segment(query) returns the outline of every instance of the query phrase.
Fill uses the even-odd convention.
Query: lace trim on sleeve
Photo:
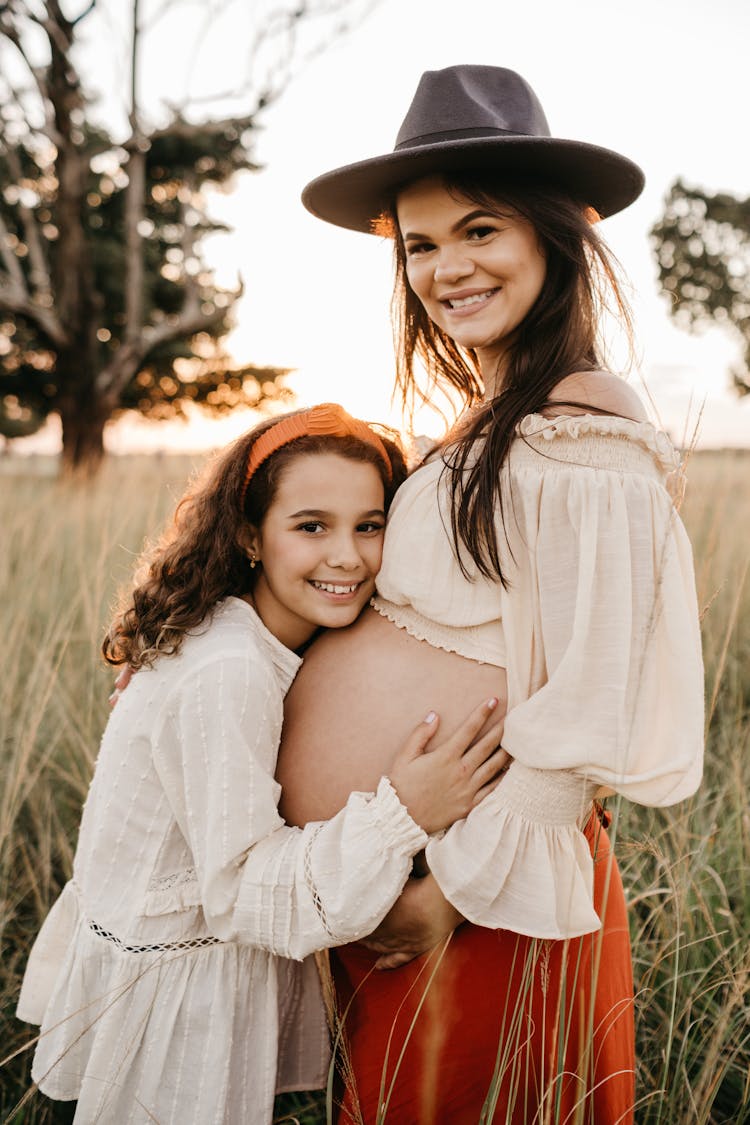
[[[153,877],[149,882],[144,900],[144,915],[152,917],[194,909],[202,904],[200,889],[197,872],[193,865],[175,872]]]
[[[312,848],[320,832],[325,826],[325,822],[321,822],[310,835],[305,847],[303,859],[303,868],[305,883],[310,894],[315,910],[326,933],[332,940],[332,944],[343,944],[329,925],[325,908],[314,880],[312,870]]]
[[[170,891],[197,882],[197,875],[195,867],[191,866],[177,872],[173,872],[160,877],[155,877],[150,880],[147,890],[150,893],[160,893],[166,891]]]

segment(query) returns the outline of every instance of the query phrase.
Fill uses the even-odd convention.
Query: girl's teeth
[[[488,290],[483,293],[474,295],[461,299],[452,299],[448,302],[451,308],[456,309],[484,301],[487,298],[495,291],[493,290]]]
[[[347,586],[324,583],[313,581],[312,584],[318,589],[335,594],[344,594],[353,593],[357,588],[359,584],[347,585]]]

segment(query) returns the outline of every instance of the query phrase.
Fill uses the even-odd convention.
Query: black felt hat
[[[369,233],[373,222],[402,185],[424,176],[445,172],[482,170],[553,185],[605,217],[624,209],[639,196],[644,184],[643,172],[635,163],[614,151],[586,143],[552,137],[542,106],[532,88],[519,74],[504,68],[474,65],[459,65],[423,74],[410,107],[400,129],[393,152],[336,169],[314,179],[303,191],[302,202],[314,215],[339,226]]]

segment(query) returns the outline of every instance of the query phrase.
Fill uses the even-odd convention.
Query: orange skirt
[[[443,945],[395,971],[372,971],[376,955],[357,944],[332,951],[331,963],[343,1036],[337,1053],[346,1084],[338,1125],[477,1125],[481,1121],[504,1125],[632,1125],[634,1100],[634,1022],[632,968],[625,901],[618,868],[599,816],[593,814],[585,830],[595,862],[594,901],[604,927],[596,934],[564,941],[534,939],[463,923]]]

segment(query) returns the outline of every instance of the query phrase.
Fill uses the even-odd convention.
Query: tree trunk
[[[105,425],[110,413],[101,402],[97,403],[92,397],[75,399],[71,397],[60,402],[58,407],[62,425],[62,471],[67,474],[76,473],[94,474],[100,466],[104,455],[103,435]]]

